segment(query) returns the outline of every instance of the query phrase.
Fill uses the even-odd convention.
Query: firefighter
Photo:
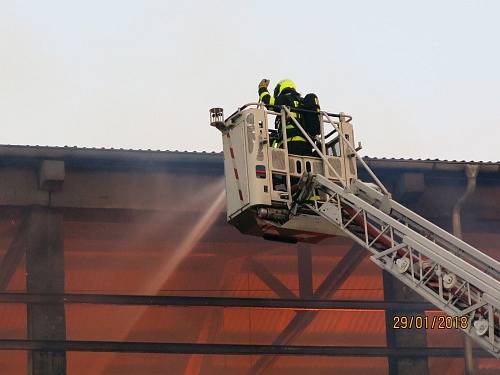
[[[274,94],[272,97],[268,90],[269,80],[262,78],[258,89],[260,101],[268,107],[276,105],[284,105],[289,107],[292,116],[302,125],[302,113],[294,112],[292,108],[300,108],[303,99],[300,94],[296,91],[296,86],[293,81],[286,79],[279,81],[274,90]],[[308,156],[312,156],[312,148],[301,132],[289,117],[286,124],[288,152],[291,154]],[[277,131],[278,129],[279,138],[273,146],[276,147],[282,147],[283,142],[282,138],[281,123],[281,117],[277,116],[275,124]]]

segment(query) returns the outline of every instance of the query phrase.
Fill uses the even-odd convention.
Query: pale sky
[[[271,78],[271,88],[282,78],[293,78],[300,93],[316,92],[324,110],[349,112],[354,118],[356,141],[362,141],[364,155],[383,157],[432,158],[500,161],[500,1],[252,1],[52,1],[18,1],[0,0],[0,144],[17,144],[174,150],[218,151],[222,149],[220,133],[208,125],[208,108],[221,105],[229,115],[241,104],[257,100],[257,85],[261,78]]]

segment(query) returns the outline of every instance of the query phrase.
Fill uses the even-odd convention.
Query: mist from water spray
[[[222,179],[215,184],[215,200],[213,197],[213,190],[205,186],[205,191],[211,196],[206,199],[212,202],[208,208],[202,215],[177,248],[171,253],[163,259],[160,265],[152,277],[141,289],[141,294],[146,295],[155,295],[159,293],[164,285],[176,270],[180,264],[191,252],[215,222],[224,205],[225,191],[223,186],[224,180]],[[118,334],[120,342],[127,339],[148,308],[147,306],[143,306],[130,313],[126,323],[121,325],[120,331]],[[114,355],[111,354],[100,361],[95,361],[92,366],[90,373],[97,374],[104,374]],[[164,230],[162,227],[158,230]]]
[[[223,207],[225,194],[224,190],[222,190],[207,211],[206,211],[180,245],[174,252],[167,262],[163,263],[156,277],[149,282],[145,288],[146,293],[151,294],[158,293],[163,285],[170,277],[182,261],[192,250],[212,226],[217,218],[218,214]]]

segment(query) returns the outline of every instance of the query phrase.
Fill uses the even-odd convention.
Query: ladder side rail
[[[394,256],[397,251],[404,248],[407,249],[405,256],[412,250],[410,249],[424,248],[420,253],[424,254],[426,258],[433,260],[437,265],[439,260],[441,265],[444,264],[449,271],[457,271],[457,275],[460,271],[457,267],[447,262],[446,259],[439,259],[431,249],[426,251],[423,245],[394,229],[394,236],[393,238],[397,244],[385,250],[381,251],[373,247],[375,240],[368,241],[367,238],[363,239],[363,236],[367,237],[365,231],[362,236],[357,236],[350,231],[348,227],[349,222],[340,227],[353,239],[374,254],[373,258],[378,259],[386,257],[386,259],[394,260]],[[338,221],[333,219],[332,218],[332,209],[324,209],[315,211],[329,221],[338,226]],[[371,219],[367,213],[362,208],[357,213],[363,212],[365,216]],[[410,254],[413,259],[420,259],[417,254]],[[498,303],[498,298],[491,300],[495,303]],[[384,228],[384,221],[380,221],[380,222]],[[386,256],[392,254],[394,255],[390,258]],[[415,280],[420,283],[420,278]],[[314,209],[312,206],[308,205],[309,208]],[[476,291],[481,291],[478,287]]]
[[[471,323],[475,312],[483,308],[487,309],[489,322],[494,324],[499,320],[495,316],[500,309],[500,295],[493,290],[493,295],[489,295],[492,290],[485,291],[484,284],[479,287],[475,286],[477,279],[461,272],[461,267],[467,267],[467,263],[457,265],[437,253],[431,249],[427,249],[423,244],[402,233],[396,237],[400,239],[401,243],[381,253],[371,246],[367,238],[363,240],[363,236],[357,236],[348,229],[346,224],[340,226],[352,239],[360,244],[376,255],[372,256],[371,260],[392,274],[439,308],[452,316],[461,316],[469,313]],[[411,266],[411,273],[406,272],[402,273],[397,270],[390,255],[405,246],[411,255],[410,259],[415,258],[417,254],[411,254],[412,251],[418,253],[421,268],[423,264],[420,253],[435,264],[425,273],[424,277],[415,273],[413,260]],[[495,326],[490,327],[486,336],[479,335],[469,327],[465,328],[460,328],[492,354],[499,357],[498,337],[495,333]],[[455,273],[464,280],[461,287],[447,300],[443,293],[441,267],[443,266],[450,272]],[[332,191],[334,197],[332,201],[337,212],[332,212],[332,209],[317,209],[318,214],[334,224],[339,225],[341,211],[341,200],[349,201],[348,197],[340,191]],[[468,294],[468,305],[465,309],[461,309],[453,304],[460,301],[461,294],[456,298],[456,294],[461,290],[471,292],[472,285],[472,292],[480,292],[473,299]],[[429,287],[425,284],[430,281],[432,277],[439,280],[440,286],[438,291]],[[382,217],[379,221],[383,224],[386,219],[392,219],[380,211]],[[367,213],[367,207],[361,207],[365,218]],[[409,229],[400,223],[396,222],[403,228]],[[315,206],[308,205],[312,210]],[[381,257],[385,258],[385,262],[382,261]],[[338,202],[335,206],[335,198]],[[482,271],[477,270],[480,275]],[[450,303],[453,297],[454,302]],[[374,215],[378,221],[378,216]],[[481,299],[476,302],[477,298]]]
[[[500,325],[495,326],[500,320],[500,301],[499,294],[493,295],[486,291],[480,289],[482,293],[475,294],[470,288],[475,286],[471,282],[464,278],[464,281],[455,293],[451,295],[445,303],[441,303],[436,305],[452,316],[469,316],[467,328],[462,328],[463,331],[474,339],[489,351],[497,357],[500,357],[500,338],[494,331],[500,332]],[[425,288],[429,292],[429,296],[436,297],[432,299],[426,298],[430,301],[434,300],[438,295],[445,300],[441,295],[442,287],[442,281],[441,276],[437,272],[441,270],[442,264],[448,270],[459,276],[458,269],[454,269],[455,265],[446,264],[448,259],[440,257],[439,253],[431,255],[432,251],[416,241],[406,236],[404,242],[434,261],[439,268],[432,268],[432,273],[438,276],[440,285],[439,294],[429,288]],[[487,316],[489,326],[487,331],[482,334],[478,334],[476,330],[472,329],[472,323],[475,323],[474,318],[479,316],[482,321]],[[454,305],[460,301],[463,294],[470,302],[468,308],[461,309]],[[458,295],[461,289],[462,293]],[[413,288],[417,290],[420,288]]]
[[[478,335],[476,331],[472,327],[472,321],[476,311],[480,308],[486,305],[490,311],[488,315],[490,325],[493,318],[495,319],[491,304],[486,303],[475,304],[472,308],[467,311],[460,311],[447,303],[449,302],[444,302],[442,298],[429,288],[422,284],[418,285],[410,278],[404,276],[407,274],[401,274],[389,263],[384,262],[372,256],[370,259],[380,267],[388,272],[438,308],[451,316],[467,316],[468,327],[464,328],[460,325],[458,328],[475,341],[482,347],[495,357],[500,358],[500,349],[498,346],[499,337],[495,333],[495,328],[494,324],[498,322],[498,318],[493,320],[493,324],[490,328],[487,337]]]
[[[468,277],[473,278],[476,282],[472,283],[478,285],[484,291],[488,290],[493,295],[497,295],[500,303],[500,282],[491,276],[486,274],[459,257],[450,253],[414,231],[378,209],[351,193],[346,192],[340,187],[332,183],[321,175],[316,175],[316,182],[330,190],[338,194],[344,199],[351,202],[356,206],[364,210],[371,215],[383,221],[408,237],[413,239],[428,248],[432,254],[440,256],[449,265],[456,269],[458,275],[467,280]]]
[[[415,249],[419,249],[422,254],[435,261],[439,264],[443,266],[448,270],[454,273],[474,286],[478,284],[473,281],[467,280],[467,278],[463,276],[464,274],[460,268],[460,265],[455,262],[451,262],[446,258],[437,253],[432,249],[428,248],[424,245],[413,239],[409,237],[405,236],[404,239],[405,244]],[[496,308],[500,310],[500,290],[487,290],[484,288],[478,288],[484,293],[485,293],[491,298],[487,298],[489,303],[493,304]],[[481,270],[472,270],[471,276],[478,281],[480,277],[484,277],[484,275],[481,275]]]
[[[487,302],[483,304],[475,304],[474,309],[460,310],[449,304],[448,301],[443,301],[443,297],[422,283],[415,282],[415,280],[410,277],[405,277],[409,274],[401,274],[389,263],[381,261],[379,258],[374,257],[370,257],[371,260],[379,266],[407,285],[414,291],[441,310],[447,312],[448,315],[453,316],[461,316],[466,315],[472,311],[476,311],[479,307],[483,307]]]
[[[418,279],[411,277],[412,276],[419,275],[414,273],[408,274],[401,274],[393,265],[393,259],[390,255],[395,253],[402,248],[407,248],[412,249],[411,245],[403,241],[396,245],[382,252],[371,246],[367,241],[351,232],[346,226],[342,228],[349,237],[372,253],[371,260],[405,283],[424,297],[442,310],[448,310],[452,316],[463,314],[459,309],[454,308],[447,303],[447,301],[443,301],[443,297],[428,287]],[[321,211],[316,211],[324,218],[334,224],[338,225],[332,218],[329,212]],[[313,209],[312,206],[308,205],[309,208]],[[385,258],[385,262],[380,259]]]
[[[450,247],[450,251],[456,255],[460,255],[467,254],[471,257],[483,267],[485,272],[498,279],[500,278],[500,262],[475,248],[436,225],[415,213],[394,200],[389,199],[389,208],[393,210],[428,231],[435,237],[435,239]],[[357,180],[353,183],[355,187],[371,197],[376,197],[381,200],[385,198],[383,194],[372,188],[361,181]]]
[[[449,301],[454,295],[447,300],[441,287],[436,291],[426,285],[426,283],[431,280],[431,275],[438,279],[442,285],[442,280],[438,274],[437,269],[441,269],[439,263],[431,259],[434,263],[433,267],[428,266],[432,273],[428,272],[424,275],[415,273],[413,269],[414,265],[412,262],[412,272],[401,273],[394,267],[393,258],[389,256],[391,253],[395,254],[397,250],[404,248],[408,248],[408,252],[414,251],[418,253],[412,256],[420,260],[420,266],[428,261],[422,262],[422,258],[417,250],[423,246],[407,237],[400,237],[400,240],[404,238],[406,242],[413,241],[412,246],[404,242],[382,252],[378,252],[377,249],[371,247],[369,243],[361,236],[357,236],[348,229],[346,224],[342,229],[356,242],[368,249],[371,253],[378,254],[370,257],[373,262],[399,279],[427,300],[451,316],[468,316],[466,328],[460,326],[459,328],[476,341],[493,355],[499,357],[499,352],[498,343],[499,337],[495,335],[495,326],[490,327],[487,338],[479,335],[470,326],[476,312],[482,308],[488,309],[488,321],[494,325],[498,319],[495,315],[499,316],[495,311],[500,311],[497,306],[495,309],[492,304],[498,303],[498,299],[490,298],[485,294],[480,295],[481,300],[479,302],[470,300],[469,306],[462,310]],[[317,211],[320,215],[332,223],[338,225],[338,215],[342,209],[338,204],[335,208],[339,211],[335,214],[331,209]],[[470,284],[467,284],[467,290],[470,290]],[[308,205],[309,208],[314,209],[313,206]],[[385,262],[380,259],[385,257]],[[336,193],[336,198],[340,198]],[[454,303],[458,302],[457,298]]]
[[[452,245],[475,257],[482,259],[487,263],[491,264],[495,270],[500,271],[500,262],[499,262],[478,250],[462,240],[454,236],[450,233],[415,213],[399,203],[391,199],[389,202],[391,209],[415,222],[415,223],[423,228],[428,230],[440,237],[445,241],[449,242]],[[371,194],[376,195],[381,199],[385,198],[382,194],[369,186],[360,180],[356,180],[354,184],[357,188],[366,192],[370,192]]]
[[[366,214],[363,207],[355,214],[358,215],[359,211],[363,210],[364,216],[371,220],[379,225],[379,235],[369,242],[367,240],[363,241],[364,246],[367,248],[379,258],[403,247],[412,248],[416,248],[416,243],[419,246],[424,246],[421,253],[430,259],[438,260],[440,264],[445,266],[447,270],[459,276],[469,283],[472,281],[472,286],[477,285],[479,280],[484,280],[485,276],[481,271],[474,267],[469,265],[459,257],[451,257],[455,262],[451,261],[446,257],[441,257],[442,250],[434,243],[427,241],[427,245],[431,247],[427,250],[424,245],[414,239],[410,238],[407,234],[401,232],[397,229],[393,229],[391,238],[400,241],[399,245],[394,246],[377,254],[377,249],[370,248],[375,241],[390,225],[386,223],[378,217],[370,217],[371,213]],[[492,295],[491,301],[495,304],[500,303],[500,289],[497,291],[488,290],[482,284],[483,290],[477,289],[479,291],[484,292],[484,289]],[[461,271],[465,269],[470,272],[467,276]],[[349,230],[346,224],[340,227],[345,230]],[[319,212],[329,212],[324,209]],[[420,240],[426,240],[422,237]],[[401,225],[403,229],[406,227]],[[403,242],[404,246],[400,246]],[[353,205],[348,205],[352,207]]]

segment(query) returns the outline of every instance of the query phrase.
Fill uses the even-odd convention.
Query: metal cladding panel
[[[223,135],[223,141],[224,163],[226,188],[227,214],[228,218],[232,216],[249,203],[249,194],[247,174],[246,145],[245,139],[246,135],[245,128],[242,123],[245,120],[240,116],[239,122],[236,126],[229,130],[229,132]]]
[[[340,177],[344,178],[343,159],[339,157],[333,156],[329,156],[328,158],[328,162],[339,175]],[[327,168],[327,172],[328,178],[335,179],[336,179],[336,175],[332,172],[330,168]]]
[[[270,193],[271,179],[268,152],[268,132],[266,115],[262,109],[249,109],[244,111],[235,119],[235,123],[230,124],[231,128],[228,133],[223,135],[224,159],[226,184],[227,210],[228,218],[234,218],[245,206],[270,205],[271,201]]]
[[[272,162],[272,169],[278,171],[287,173],[286,172],[286,154],[285,150],[276,148],[271,148]],[[292,170],[293,165],[290,165],[290,170]]]
[[[271,205],[270,189],[271,185],[271,177],[268,152],[268,136],[267,117],[264,109],[249,109],[243,112],[242,117],[244,121],[240,126],[244,127],[246,147],[246,151],[247,177],[249,189],[249,200],[250,206],[261,205]]]

